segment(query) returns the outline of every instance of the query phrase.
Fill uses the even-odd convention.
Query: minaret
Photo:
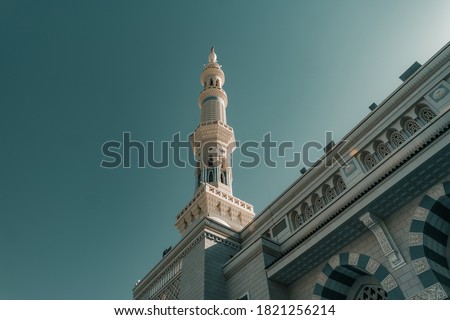
[[[235,148],[235,141],[233,129],[226,124],[226,109],[228,102],[226,93],[222,87],[225,82],[225,75],[217,61],[217,57],[212,46],[209,56],[209,62],[205,66],[200,79],[203,89],[198,98],[198,105],[200,109],[200,125],[194,133],[191,140],[193,151],[198,164],[196,175],[196,188],[200,188],[203,183],[207,183],[214,186],[223,191],[232,194],[232,183],[231,154]]]
[[[252,206],[233,196],[232,191],[232,168],[231,155],[235,148],[235,140],[233,128],[226,123],[226,110],[228,103],[228,99],[223,87],[225,80],[225,75],[217,61],[217,55],[212,47],[207,62],[200,78],[203,89],[198,98],[198,105],[200,109],[200,124],[191,136],[191,145],[197,164],[195,175],[195,192],[193,200],[185,207],[177,217],[176,226],[182,234],[186,232],[195,220],[208,217],[238,231],[251,221],[254,215]]]

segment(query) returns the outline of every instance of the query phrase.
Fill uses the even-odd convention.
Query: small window
[[[318,197],[315,200],[315,206],[317,211],[318,211],[324,208],[325,206],[323,199],[324,198]]]
[[[407,122],[406,120],[404,127],[405,125],[405,129],[411,136],[420,130],[420,126],[413,120],[408,120]]]
[[[380,157],[384,158],[388,156],[390,154],[390,150],[386,144],[382,143],[379,143],[377,147],[377,152],[380,156]]]
[[[381,287],[376,285],[365,285],[360,288],[360,289],[356,297],[356,300],[387,300],[387,294],[385,290]]]
[[[209,171],[208,178],[208,182],[214,182],[214,178],[213,173],[212,171]]]
[[[400,146],[401,144],[405,142],[405,138],[402,134],[397,131],[396,131],[392,133],[390,137],[390,142],[396,147]]]
[[[327,186],[326,193],[325,191],[326,195],[326,196],[329,202],[330,202],[336,198],[336,192],[334,188],[328,187]]]
[[[314,214],[312,206],[308,206],[305,208],[305,212],[307,219],[311,218],[313,215]]]
[[[364,162],[366,166],[367,169],[369,170],[376,166],[376,162],[377,163],[375,159],[372,155],[373,154],[368,153],[364,158]]]
[[[297,228],[304,224],[307,220],[305,213],[296,213],[295,216],[295,224],[296,228]]]
[[[424,107],[420,109],[419,113],[419,117],[426,123],[430,122],[436,115],[429,107]]]
[[[344,192],[346,189],[347,188],[345,183],[342,177],[338,176],[340,177],[336,180],[336,188],[340,194],[341,193]]]

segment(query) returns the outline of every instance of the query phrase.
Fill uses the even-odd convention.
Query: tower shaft
[[[195,175],[196,183],[194,199],[178,214],[176,225],[182,235],[187,232],[196,220],[207,217],[235,230],[239,231],[253,219],[253,206],[233,196],[232,189],[232,163],[231,159],[232,153],[235,149],[235,140],[233,128],[227,124],[226,110],[228,103],[228,99],[223,87],[225,80],[225,75],[217,61],[217,56],[212,47],[209,57],[208,62],[205,66],[200,78],[203,89],[198,98],[198,105],[200,109],[200,124],[191,136],[191,145],[197,165]]]

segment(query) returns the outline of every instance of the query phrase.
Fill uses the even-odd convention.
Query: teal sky
[[[379,103],[402,83],[398,78],[414,61],[423,63],[450,40],[450,1],[350,1],[182,1],[44,0],[38,1],[2,0],[0,4],[0,131],[2,139],[0,177],[0,299],[130,299],[134,283],[141,278],[160,260],[162,251],[180,239],[174,224],[176,215],[187,204],[194,192],[194,169],[171,166],[164,169],[136,168],[136,157],[132,168],[102,169],[101,145],[108,140],[121,140],[123,131],[131,132],[133,140],[166,142],[178,131],[184,139],[199,123],[198,95],[201,90],[199,79],[210,49],[214,45],[226,76],[225,89],[229,98],[228,121],[240,141],[261,141],[268,131],[276,141],[292,141],[298,150],[308,140],[324,141],[324,131],[333,131],[337,141],[369,113],[368,105]],[[280,162],[277,168],[262,166],[252,169],[234,168],[233,194],[255,206],[257,214],[299,176],[300,167],[285,169]],[[241,157],[237,149],[234,156],[235,165]]]

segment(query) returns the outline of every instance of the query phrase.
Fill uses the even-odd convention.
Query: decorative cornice
[[[437,53],[416,72],[415,75],[406,81],[390,95],[372,112],[367,116],[352,130],[342,139],[342,142],[335,146],[331,151],[316,162],[316,165],[311,168],[286,189],[286,191],[277,198],[262,211],[257,217],[252,224],[252,229],[247,228],[243,230],[242,238],[246,239],[254,234],[253,231],[258,229],[265,224],[268,220],[273,218],[272,211],[280,212],[280,208],[290,205],[293,195],[308,189],[310,185],[315,184],[323,177],[330,175],[330,169],[336,172],[336,167],[320,170],[315,170],[318,166],[325,158],[337,150],[346,155],[347,159],[352,152],[351,147],[357,144],[356,141],[361,141],[366,139],[366,133],[370,131],[375,127],[379,125],[381,119],[395,110],[402,101],[407,97],[412,95],[439,69],[445,66],[449,63],[450,55],[450,41],[446,46]],[[345,144],[344,149],[341,144]]]
[[[415,139],[406,142],[402,152],[397,152],[392,155],[391,161],[384,163],[376,169],[367,174],[367,176],[351,189],[346,190],[340,198],[339,198],[325,210],[312,218],[281,245],[283,256],[302,243],[311,237],[321,229],[330,223],[358,199],[359,199],[401,167],[418,152],[438,137],[445,133],[449,127],[449,123],[450,113],[446,113],[445,117],[441,117],[435,124],[433,128],[429,127],[429,130],[422,131]]]

